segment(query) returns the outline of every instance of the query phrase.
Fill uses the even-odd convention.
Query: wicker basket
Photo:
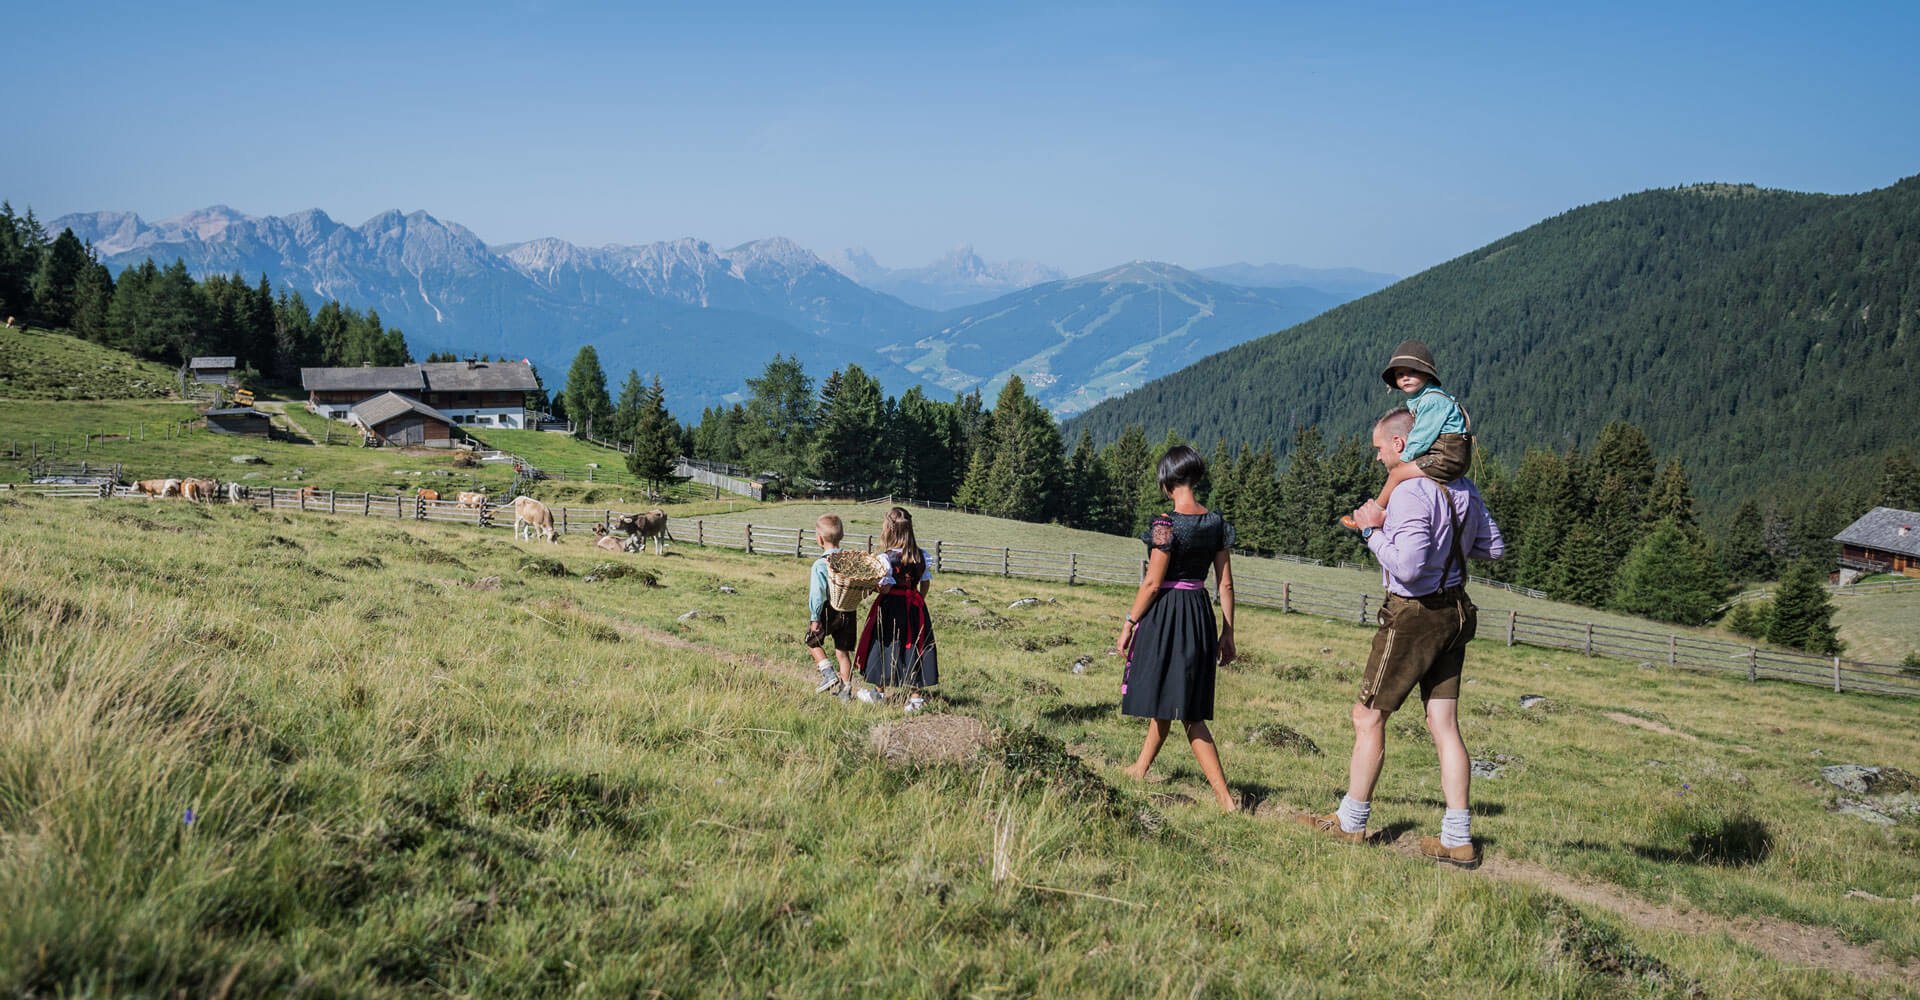
[[[830,606],[836,610],[850,612],[859,610],[866,598],[876,592],[879,580],[887,573],[882,560],[866,553],[849,550],[841,550],[828,555],[828,599]]]

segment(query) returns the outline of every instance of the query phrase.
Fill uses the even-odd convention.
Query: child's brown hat
[[[1430,350],[1424,343],[1416,340],[1409,340],[1401,343],[1394,351],[1393,356],[1382,373],[1382,378],[1391,387],[1396,385],[1391,373],[1398,368],[1418,372],[1426,376],[1436,386],[1441,384]]]

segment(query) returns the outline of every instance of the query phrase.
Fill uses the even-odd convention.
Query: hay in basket
[[[876,592],[879,580],[885,575],[886,569],[882,559],[866,553],[849,550],[841,550],[828,555],[829,583],[828,599],[831,607],[841,611],[857,611],[868,596]]]

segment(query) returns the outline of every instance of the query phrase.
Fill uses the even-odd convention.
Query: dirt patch
[[[1688,733],[1678,731],[1661,723],[1620,712],[1605,712],[1602,717],[1621,724],[1664,735],[1674,736],[1690,742],[1698,742],[1698,737]]]
[[[947,763],[963,763],[972,759],[993,742],[993,730],[978,719],[961,715],[936,714],[920,716],[877,724],[871,731],[871,742],[875,751],[890,764],[896,766],[918,766]]]

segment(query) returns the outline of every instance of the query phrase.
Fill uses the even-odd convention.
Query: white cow
[[[514,498],[511,505],[515,515],[514,524],[517,539],[531,540],[536,531],[548,542],[558,543],[558,539],[550,509],[543,503],[526,495]]]

